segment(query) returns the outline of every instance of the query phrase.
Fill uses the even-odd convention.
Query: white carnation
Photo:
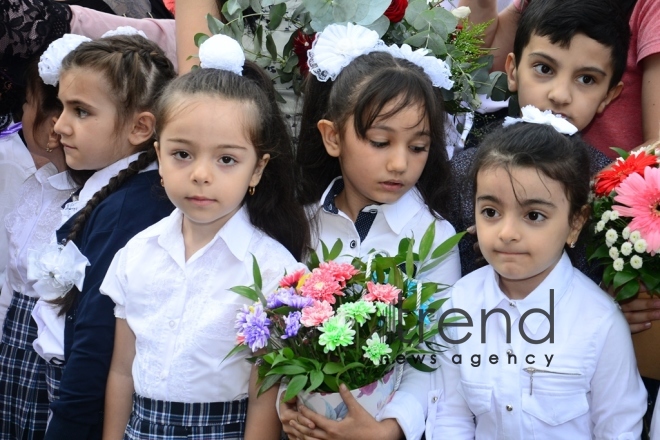
[[[618,238],[618,234],[615,229],[610,229],[606,232],[605,236],[606,240],[611,243],[615,243]]]
[[[624,267],[624,260],[621,258],[617,258],[613,263],[613,267],[615,271],[622,271]]]
[[[639,238],[634,244],[634,248],[637,253],[642,253],[646,252],[647,248],[647,243],[645,239]]]
[[[245,56],[243,50],[238,42],[227,35],[218,34],[212,36],[206,40],[200,45],[199,50],[200,66],[203,68],[210,68],[229,71],[241,76],[245,60]]]
[[[605,222],[601,221],[598,221],[596,225],[596,232],[602,232],[605,226]]]
[[[619,212],[615,210],[612,210],[610,214],[610,220],[617,220],[620,216]]]
[[[630,255],[632,253],[633,247],[632,243],[628,242],[626,242],[621,245],[621,249],[620,250],[622,255],[626,256]]]
[[[639,269],[642,267],[643,263],[643,261],[641,257],[637,255],[633,255],[635,256],[631,257],[630,262],[631,267],[635,269]]]
[[[609,209],[602,214],[601,219],[604,223],[606,223],[611,220],[611,212]]]
[[[641,237],[641,233],[638,231],[632,231],[630,234],[629,240],[633,243],[636,243]]]
[[[609,256],[614,260],[616,260],[618,257],[619,259],[619,250],[615,247],[611,247],[609,251]]]
[[[630,237],[631,232],[629,227],[627,225],[622,231],[622,233],[621,234],[623,239],[628,240]]]
[[[39,74],[45,84],[56,86],[58,85],[62,61],[71,51],[75,50],[78,46],[84,42],[91,41],[89,37],[73,34],[66,34],[51,43],[41,56],[38,65]]]

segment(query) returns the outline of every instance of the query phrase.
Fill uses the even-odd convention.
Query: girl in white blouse
[[[6,279],[1,294],[3,303],[8,304],[8,309],[1,312],[3,326],[0,350],[0,437],[39,438],[45,434],[49,401],[45,374],[46,362],[35,351],[32,344],[37,335],[37,326],[31,318],[31,313],[40,295],[33,282],[27,279],[29,255],[48,245],[54,238],[54,232],[62,224],[61,207],[77,187],[68,174],[63,150],[53,134],[54,119],[61,113],[61,105],[57,99],[57,89],[42,82],[39,76],[36,58],[27,69],[27,97],[23,106],[22,129],[25,146],[21,141],[19,147],[34,156],[41,155],[48,163],[41,167],[18,188],[6,188],[2,191],[18,190],[18,202],[15,208],[4,217],[8,246],[0,251],[7,253]]]
[[[589,215],[589,161],[585,144],[579,138],[562,135],[549,125],[520,123],[497,130],[485,138],[475,158],[472,170],[475,192],[476,227],[481,250],[489,265],[466,276],[455,283],[441,319],[456,315],[460,320],[441,329],[441,342],[450,348],[441,356],[442,364],[436,373],[436,390],[432,395],[427,424],[426,439],[639,439],[641,434],[643,416],[646,410],[646,393],[637,369],[628,327],[621,312],[611,298],[572,265],[563,247],[574,245]],[[557,117],[548,114],[545,122],[556,125]]]
[[[100,290],[116,303],[115,312],[117,319],[114,352],[107,385],[104,433],[105,439],[178,438],[180,434],[207,439],[278,439],[281,430],[274,403],[275,388],[256,398],[256,380],[250,380],[251,365],[243,354],[225,358],[236,344],[235,317],[239,309],[251,301],[229,290],[236,285],[253,285],[253,257],[260,263],[264,291],[274,288],[286,271],[295,270],[309,240],[308,228],[302,207],[295,203],[292,144],[270,80],[255,63],[245,62],[240,45],[230,38],[218,34],[201,45],[202,67],[175,80],[164,91],[158,104],[157,119],[159,170],[167,195],[177,208],[172,215],[135,236],[115,257]]]
[[[343,241],[342,258],[365,257],[375,250],[393,255],[397,253],[400,239],[413,236],[418,242],[430,224],[435,223],[435,247],[454,234],[455,230],[446,219],[450,175],[444,136],[445,132],[442,93],[442,62],[435,59],[424,60],[424,56],[406,58],[398,46],[386,47],[375,32],[358,26],[332,25],[320,34],[309,53],[311,67],[305,97],[297,158],[302,170],[301,201],[307,206],[315,231],[313,245],[321,256],[321,241],[330,247],[338,238]],[[279,408],[285,431],[295,437],[358,439],[419,439],[423,433],[427,395],[431,375],[406,368],[401,383],[391,402],[373,417],[364,411],[352,412],[341,422],[329,420],[304,408],[297,412],[294,404],[284,404]],[[453,252],[435,268],[415,275],[420,279],[451,285],[460,277],[459,253]],[[359,408],[358,402],[345,402],[351,407]]]

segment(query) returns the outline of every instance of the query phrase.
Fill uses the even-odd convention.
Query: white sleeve
[[[3,280],[4,282],[0,284],[1,289],[0,292],[0,329],[1,329],[4,328],[4,322],[7,312],[12,300],[13,295],[13,291],[5,277]],[[2,330],[0,330],[1,334]]]
[[[427,409],[427,398],[428,390],[432,388],[431,384],[432,373],[427,373],[417,370],[406,363],[403,368],[403,373],[400,385],[392,399],[377,416],[378,421],[390,418],[396,419],[403,432],[406,439],[411,440],[420,439],[424,432],[425,420]]]
[[[617,310],[611,316],[603,320],[603,324],[597,333],[602,335],[600,342],[602,347],[591,382],[591,416],[594,427],[593,434],[595,438],[625,440],[639,439],[642,431],[642,419],[647,409],[647,394],[637,368],[629,327],[622,314]]]
[[[114,313],[116,318],[126,319],[125,304],[126,304],[125,285],[126,252],[126,248],[121,248],[115,255],[107,271],[103,281],[99,289],[101,294],[109,296],[115,303]]]

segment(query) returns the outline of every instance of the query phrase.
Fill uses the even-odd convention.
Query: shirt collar
[[[59,173],[52,175],[48,177],[48,181],[51,186],[57,190],[72,190],[76,189],[77,185],[71,179],[68,171],[64,171]]]
[[[79,203],[86,204],[94,195],[94,194],[107,185],[109,181],[123,170],[128,168],[129,164],[137,159],[142,152],[138,152],[130,156],[121,159],[105,168],[97,171],[87,180],[79,194]],[[155,163],[150,165],[145,169],[140,172],[142,172],[157,169],[157,164]]]
[[[205,250],[214,245],[220,239],[225,243],[232,254],[240,261],[244,261],[247,255],[250,243],[255,230],[254,226],[250,222],[247,209],[244,205],[238,212],[236,212],[218,232],[212,240],[194,255],[199,256],[204,254]],[[158,244],[170,254],[181,267],[185,267],[185,248],[182,231],[183,212],[177,208],[166,219],[150,230],[149,236],[158,236]],[[199,257],[195,257],[188,261],[191,262]]]
[[[421,209],[426,208],[425,204],[417,189],[414,187],[408,191],[398,200],[392,204],[370,205],[364,208],[376,209],[382,212],[390,228],[396,235],[400,235],[404,227]],[[332,214],[340,214],[334,202],[335,198],[344,188],[343,179],[340,175],[332,181],[324,192],[320,200],[319,205],[320,209]]]
[[[490,265],[486,278],[488,281],[484,283],[484,307],[487,312],[497,307],[503,302],[510,303],[514,303],[521,316],[532,309],[539,309],[549,312],[549,305],[550,291],[552,288],[554,298],[553,305],[556,310],[556,306],[567,291],[573,280],[574,273],[574,269],[568,256],[565,251],[559,261],[545,279],[523,300],[511,300],[500,290],[497,274]],[[531,313],[525,319],[525,324],[535,334],[543,321],[547,320],[546,315],[539,313]]]
[[[51,177],[57,173],[57,169],[53,163],[47,163],[36,171],[34,175],[37,181],[43,185],[45,181],[49,181]]]

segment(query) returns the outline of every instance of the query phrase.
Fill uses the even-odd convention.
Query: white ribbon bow
[[[28,254],[28,263],[27,276],[30,281],[37,280],[33,287],[43,300],[49,301],[60,298],[75,286],[81,290],[83,285],[85,276],[85,268],[90,265],[89,261],[79,250],[73,241],[69,241],[65,246],[53,244],[46,246],[39,251],[30,250]]]
[[[516,123],[525,122],[552,126],[558,132],[562,134],[571,135],[575,134],[578,130],[575,126],[559,115],[554,114],[549,110],[542,111],[531,105],[527,105],[521,109],[522,117],[518,118],[506,117],[504,122],[502,125],[505,127],[516,124]]]

